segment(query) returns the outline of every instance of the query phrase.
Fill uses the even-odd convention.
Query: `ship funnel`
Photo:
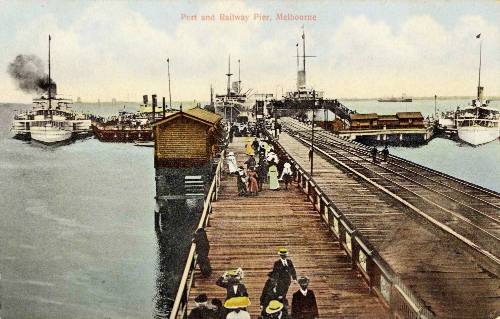
[[[479,101],[482,101],[483,99],[483,93],[484,87],[480,86],[478,86],[477,89],[477,97]]]
[[[143,95],[143,104],[146,105],[148,104],[148,95]]]
[[[155,116],[157,104],[157,96],[158,95],[154,94],[152,96],[152,107],[153,117],[153,121],[155,120]]]

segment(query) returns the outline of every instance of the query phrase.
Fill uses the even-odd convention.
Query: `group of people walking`
[[[269,183],[269,190],[279,190],[280,186],[279,181],[284,181],[286,190],[293,179],[293,172],[290,163],[286,162],[281,165],[280,161],[272,146],[265,140],[260,141],[257,137],[253,141],[248,137],[245,147],[245,153],[248,157],[244,163],[246,166],[246,170],[242,165],[238,165],[234,152],[229,152],[226,158],[229,173],[237,176],[238,195],[241,196],[249,195],[256,196],[259,192],[263,190],[263,184]],[[281,173],[281,177],[279,177],[279,166],[282,166]]]
[[[293,262],[289,257],[287,248],[279,248],[278,253],[280,258],[274,263],[272,271],[268,273],[268,278],[263,288],[260,298],[260,306],[261,312],[259,318],[264,319],[314,319],[319,317],[318,309],[314,292],[308,288],[310,280],[306,277],[298,277]],[[201,294],[195,298],[196,307],[192,309],[188,319],[250,319],[250,315],[246,308],[251,304],[246,286],[243,284],[244,273],[242,269],[238,269],[227,271],[220,277],[216,280],[216,285],[226,289],[226,297],[223,304],[217,299],[212,299],[212,306],[208,308],[208,299],[206,294]],[[299,289],[292,296],[291,308],[289,304],[287,297],[288,290],[292,282],[298,283]]]
[[[388,157],[389,153],[388,147],[386,144],[384,148],[381,152],[382,154],[382,160],[385,162],[387,162]],[[376,146],[373,146],[372,150],[371,148],[371,154],[373,163],[377,163],[377,155],[378,151]]]

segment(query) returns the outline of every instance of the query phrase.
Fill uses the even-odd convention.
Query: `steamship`
[[[15,114],[11,129],[15,138],[26,140],[31,140],[47,144],[52,144],[66,141],[80,134],[87,134],[90,129],[91,121],[85,115],[74,112],[71,109],[72,100],[69,99],[57,98],[56,85],[52,81],[50,75],[50,44],[51,38],[49,35],[49,55],[48,94],[39,98],[33,99],[33,109],[16,115]]]
[[[242,92],[240,76],[240,68],[239,66],[238,81],[231,82],[231,76],[233,75],[231,72],[231,61],[229,56],[228,68],[228,72],[226,75],[228,78],[226,94],[216,94],[214,104],[216,113],[221,115],[230,123],[235,123],[241,113],[245,113],[243,114],[251,113],[255,102],[251,97],[251,88],[245,92]],[[238,59],[238,66],[240,65],[240,61]]]
[[[500,135],[500,111],[496,109],[489,107],[489,101],[487,100],[483,104],[483,93],[484,87],[481,86],[481,55],[482,41],[480,45],[479,74],[477,90],[477,98],[473,100],[471,106],[456,113],[456,125],[459,139],[467,143],[475,146],[487,143],[498,139]],[[480,34],[475,37],[479,38]]]
[[[137,145],[149,145],[149,142],[153,140],[153,132],[151,124],[156,119],[161,117],[163,112],[162,108],[156,108],[157,104],[156,97],[157,96],[153,95],[152,103],[148,105],[148,95],[143,95],[143,104],[141,104],[137,113],[120,111],[117,116],[113,116],[107,120],[97,121],[92,124],[92,130],[96,138],[103,142],[110,142],[133,143]]]
[[[403,93],[401,97],[399,97],[381,98],[376,101],[380,102],[412,102],[412,98],[408,97],[404,94]]]

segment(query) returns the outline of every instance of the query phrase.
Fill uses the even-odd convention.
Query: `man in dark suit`
[[[260,299],[260,307],[262,311],[262,316],[264,316],[266,307],[268,306],[271,300],[277,300],[283,303],[283,296],[281,296],[277,286],[277,280],[274,273],[272,272],[268,273],[268,278],[262,291],[262,293]]]
[[[280,248],[278,252],[280,256],[280,259],[274,263],[273,272],[276,276],[277,282],[277,286],[281,296],[283,296],[286,300],[286,297],[292,278],[295,282],[297,278],[296,271],[292,262],[288,257],[288,250],[285,248]]]
[[[196,307],[192,309],[188,317],[188,319],[212,319],[213,317],[213,311],[207,307],[207,305],[208,299],[206,294],[202,293],[195,298],[195,301]]]
[[[196,245],[197,262],[200,268],[203,277],[209,277],[212,271],[212,270],[208,255],[209,255],[210,246],[206,232],[203,228],[198,228],[194,234],[193,241]]]
[[[298,281],[300,288],[298,291],[293,294],[292,301],[292,306],[291,315],[293,319],[316,319],[319,317],[317,305],[315,296],[312,290],[308,289],[309,279],[306,277],[301,277]]]
[[[241,283],[236,274],[228,273],[227,272],[222,276],[217,279],[216,284],[217,285],[227,290],[226,299],[227,300],[234,297],[248,297],[247,289],[246,289],[245,285]]]

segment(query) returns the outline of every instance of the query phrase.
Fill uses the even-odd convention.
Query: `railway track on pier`
[[[353,173],[392,197],[398,202],[409,208],[435,227],[439,228],[444,233],[460,241],[475,253],[484,257],[492,264],[497,275],[500,267],[500,194],[495,192],[430,169],[395,156],[389,156],[388,162],[373,163],[369,148],[360,144],[345,141],[328,132],[321,130],[315,130],[314,149],[330,161]],[[310,146],[311,136],[311,130],[301,123],[291,119],[283,119],[284,129],[302,143]]]

